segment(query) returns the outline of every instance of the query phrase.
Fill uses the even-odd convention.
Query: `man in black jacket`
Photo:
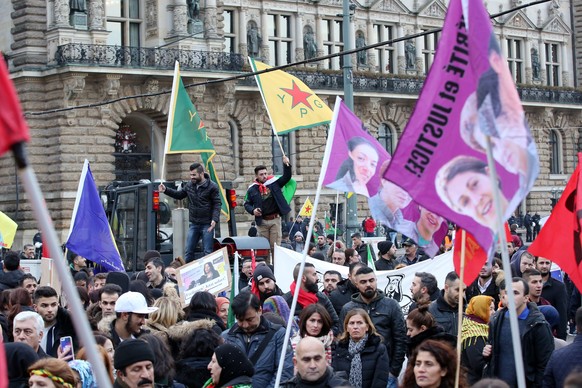
[[[436,300],[429,305],[429,311],[433,316],[437,324],[443,328],[448,333],[455,336],[458,336],[458,311],[459,295],[462,299],[462,291],[459,276],[453,271],[448,273],[446,277],[444,289]]]
[[[560,316],[560,325],[557,331],[557,337],[566,340],[568,325],[568,295],[565,284],[551,276],[551,269],[552,263],[549,259],[541,257],[537,257],[535,263],[537,270],[541,273],[543,284],[541,297],[547,300],[558,312]],[[577,301],[581,301],[579,297]]]
[[[355,274],[358,269],[367,266],[360,262],[357,263],[349,264],[348,278],[343,280],[337,284],[337,289],[330,294],[329,298],[337,314],[339,315],[344,305],[351,301],[353,295],[360,292],[354,283],[355,281]],[[342,323],[343,325],[343,321],[340,321],[340,327]]]
[[[469,303],[472,297],[479,295],[485,295],[493,297],[495,301],[495,306],[498,306],[499,302],[499,289],[492,275],[492,267],[490,263],[486,262],[480,270],[478,278],[467,288],[466,293],[466,299]]]
[[[382,292],[377,289],[376,275],[371,268],[364,266],[356,271],[355,276],[355,284],[359,291],[359,294],[354,295],[351,301],[342,308],[340,315],[340,322],[344,322],[347,313],[354,308],[362,308],[368,313],[379,334],[384,338],[384,343],[388,351],[389,359],[390,363],[389,368],[390,375],[388,384],[394,384],[401,370],[406,350],[406,334],[407,330],[401,308],[395,300],[386,297]]]
[[[295,311],[295,316],[299,316],[303,308],[307,307],[309,304],[318,303],[322,305],[328,312],[332,321],[332,329],[335,335],[337,335],[339,331],[339,321],[338,316],[332,304],[326,295],[318,290],[318,276],[314,265],[310,263],[306,263],[301,281],[297,305]],[[295,291],[295,285],[298,280],[298,276],[301,263],[298,263],[295,267],[293,273],[294,282],[291,285],[290,291],[283,295],[284,298],[289,306],[291,307],[292,302]]]
[[[515,277],[511,279],[515,298],[516,309],[520,334],[522,355],[526,382],[526,387],[541,387],[545,368],[548,361],[554,349],[554,341],[550,327],[542,314],[534,303],[527,303],[527,297],[529,290],[528,284],[521,278]],[[517,387],[517,378],[511,336],[511,332],[507,307],[497,312],[490,320],[488,345],[484,346],[483,353],[484,358],[489,361],[488,376],[498,378],[506,382],[512,387]],[[504,279],[500,285],[501,295],[504,305],[508,306],[505,283]]]
[[[73,350],[78,349],[77,337],[75,332],[69,312],[65,309],[59,306],[58,295],[54,288],[47,286],[41,286],[36,289],[34,294],[33,305],[34,309],[42,318],[44,322],[44,327],[42,339],[42,346],[48,355],[54,357],[58,356],[57,351],[60,345],[60,337],[71,336],[73,340]]]
[[[12,289],[19,287],[20,282],[24,275],[24,272],[20,268],[20,257],[16,252],[12,251],[8,251],[5,256],[2,265],[3,272],[0,272],[0,291]]]
[[[247,198],[244,204],[244,208],[249,214],[254,215],[259,234],[268,239],[273,253],[275,244],[280,244],[282,227],[281,226],[281,217],[292,211],[283,194],[282,189],[290,180],[292,176],[292,172],[289,159],[283,155],[283,175],[278,178],[268,175],[266,166],[262,165],[255,167],[255,179],[247,191]]]
[[[211,181],[209,175],[205,173],[203,165],[199,163],[193,163],[190,167],[190,176],[191,180],[179,191],[169,188],[162,184],[159,185],[159,191],[175,199],[183,199],[188,197],[189,201],[189,218],[190,224],[185,251],[185,259],[188,263],[194,260],[194,252],[201,237],[202,237],[204,255],[212,254],[213,248],[214,227],[218,224],[220,215],[221,203],[219,188],[217,184]]]

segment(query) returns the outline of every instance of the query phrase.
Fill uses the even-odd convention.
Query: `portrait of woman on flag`
[[[374,192],[370,193],[368,185],[371,179],[375,177],[377,168],[379,161],[379,154],[375,146],[365,138],[361,136],[354,136],[347,141],[348,151],[348,157],[341,165],[336,175],[336,181],[326,185],[339,191],[352,192],[369,197],[377,193]]]
[[[448,228],[447,224],[442,228],[445,219],[442,217],[419,205],[417,205],[419,215],[415,222],[404,220],[397,226],[397,230],[404,235],[412,239],[418,243],[419,248],[422,248],[424,252],[432,257],[438,253],[441,240],[442,241],[443,235]],[[442,233],[438,233],[440,229]],[[438,242],[434,240],[438,238]]]

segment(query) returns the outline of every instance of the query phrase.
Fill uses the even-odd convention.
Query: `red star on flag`
[[[306,206],[305,209],[306,213],[310,213],[312,209],[310,206]]]
[[[285,88],[280,89],[292,96],[292,105],[291,110],[296,106],[301,103],[310,109],[313,110],[312,106],[307,99],[308,97],[312,96],[312,93],[306,92],[301,90],[296,84],[293,79],[291,89]]]

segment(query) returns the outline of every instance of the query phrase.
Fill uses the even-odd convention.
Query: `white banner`
[[[454,270],[452,255],[452,250],[446,253],[425,261],[393,271],[376,271],[378,282],[378,289],[382,290],[387,296],[392,298],[399,302],[404,314],[407,314],[408,308],[412,301],[410,289],[415,273],[420,272],[427,272],[433,274],[437,280],[439,288],[444,288],[445,279],[447,274]],[[274,263],[276,282],[283,292],[289,291],[293,278],[293,270],[296,264],[301,262],[303,254],[275,245],[275,261]],[[335,270],[341,273],[343,278],[347,278],[348,274],[348,267],[326,262],[312,258],[308,256],[306,261],[314,265],[318,274],[321,290],[323,287],[323,274],[329,270]]]

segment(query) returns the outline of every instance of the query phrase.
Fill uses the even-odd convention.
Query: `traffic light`
[[[236,207],[237,206],[236,191],[237,190],[231,189],[226,189],[226,196],[227,200],[229,203],[229,207],[232,209]]]

